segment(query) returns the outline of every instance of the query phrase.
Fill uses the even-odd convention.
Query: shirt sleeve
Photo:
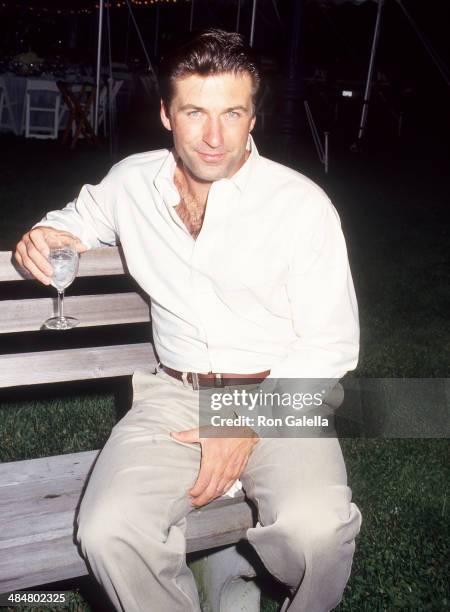
[[[270,379],[294,378],[308,379],[317,378],[337,381],[348,371],[356,368],[359,351],[359,332],[358,309],[346,246],[338,214],[329,200],[322,195],[306,231],[302,230],[294,241],[295,247],[289,270],[286,288],[291,310],[293,328],[297,337],[281,360],[275,364],[271,370]]]
[[[298,414],[290,402],[283,407],[273,406],[270,400],[271,396],[280,394],[292,398],[297,394],[318,394],[321,403],[328,404],[339,380],[346,372],[356,368],[359,351],[359,332],[358,309],[348,258],[346,246],[338,214],[323,192],[312,194],[310,204],[303,208],[293,232],[293,245],[286,285],[286,292],[289,300],[292,324],[296,337],[282,358],[272,366],[270,374],[259,386],[260,400],[254,411],[255,419],[251,428],[261,437],[283,437],[297,435],[299,431],[274,425],[258,424],[257,414],[272,420],[276,417],[284,417],[288,414]],[[342,402],[342,387],[338,396]],[[309,430],[303,435],[314,435]],[[239,414],[249,414],[238,410]]]
[[[116,227],[115,217],[116,189],[113,183],[111,171],[98,185],[84,185],[76,199],[68,204],[63,209],[51,211],[38,223],[34,227],[45,225],[70,232],[76,236],[89,248],[95,248],[105,245],[114,246],[118,241],[118,233]]]

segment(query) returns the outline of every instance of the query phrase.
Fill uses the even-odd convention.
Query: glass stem
[[[60,291],[58,291],[58,316],[60,319],[65,317],[64,316],[64,290]]]

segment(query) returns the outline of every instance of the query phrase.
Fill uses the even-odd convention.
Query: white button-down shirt
[[[232,178],[218,180],[211,185],[202,230],[195,241],[174,210],[181,199],[173,182],[176,160],[172,152],[161,150],[136,154],[116,164],[98,186],[84,185],[77,199],[61,210],[51,212],[39,223],[70,231],[91,248],[121,243],[130,273],[150,296],[155,348],[162,363],[180,371],[250,373],[270,369],[272,378],[340,378],[357,364],[359,340],[357,304],[343,236],[337,212],[323,191],[300,173],[260,156],[250,137],[251,152],[247,161]]]

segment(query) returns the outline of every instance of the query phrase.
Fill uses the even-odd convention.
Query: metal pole
[[[401,0],[397,0],[397,3],[404,13],[410,24],[416,34],[444,79],[449,86],[450,84],[450,80],[447,68],[444,63],[436,52],[433,48],[431,44],[421,33],[415,22],[410,14],[406,9],[403,4]]]
[[[282,22],[278,9],[276,2],[276,0],[272,0],[272,4],[279,23],[282,27]]]
[[[378,43],[380,30],[381,16],[382,9],[384,4],[384,0],[378,0],[377,14],[373,39],[370,59],[364,96],[364,100],[358,134],[358,139],[361,140],[364,134],[367,118],[372,86],[372,80],[376,54]]]
[[[300,108],[303,98],[301,76],[301,63],[302,49],[300,44],[301,40],[301,32],[303,0],[296,0],[291,3],[291,13],[287,21],[290,30],[289,37],[289,47],[287,61],[287,77],[284,84],[281,98],[282,102],[281,111],[279,115],[279,125],[282,136],[280,143],[282,149],[281,154],[286,155],[288,151],[298,140],[297,135],[300,125]]]
[[[192,32],[193,23],[194,13],[194,8],[195,0],[191,0],[191,7],[190,18],[190,22],[189,31]]]
[[[238,0],[237,14],[236,27],[236,32],[239,32],[240,23],[241,5],[241,0]]]
[[[157,82],[156,75],[149,57],[142,35],[135,18],[130,1],[131,0],[124,0],[126,1],[131,18],[140,42],[150,71],[153,79],[156,84]]]
[[[99,18],[98,35],[97,58],[96,86],[95,104],[94,115],[94,132],[97,137],[98,134],[98,121],[99,105],[100,83],[101,59],[102,40],[103,24],[103,10],[104,0],[100,0],[99,5]]]
[[[251,23],[250,42],[249,40],[250,47],[253,47],[255,25],[255,23],[257,1],[258,0],[253,0],[253,2]]]

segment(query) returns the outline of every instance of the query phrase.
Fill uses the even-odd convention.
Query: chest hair
[[[189,189],[184,178],[177,168],[174,178],[174,182],[180,195],[180,202],[175,208],[176,212],[193,238],[196,239],[200,232],[202,227],[206,209],[206,202],[199,202]]]

